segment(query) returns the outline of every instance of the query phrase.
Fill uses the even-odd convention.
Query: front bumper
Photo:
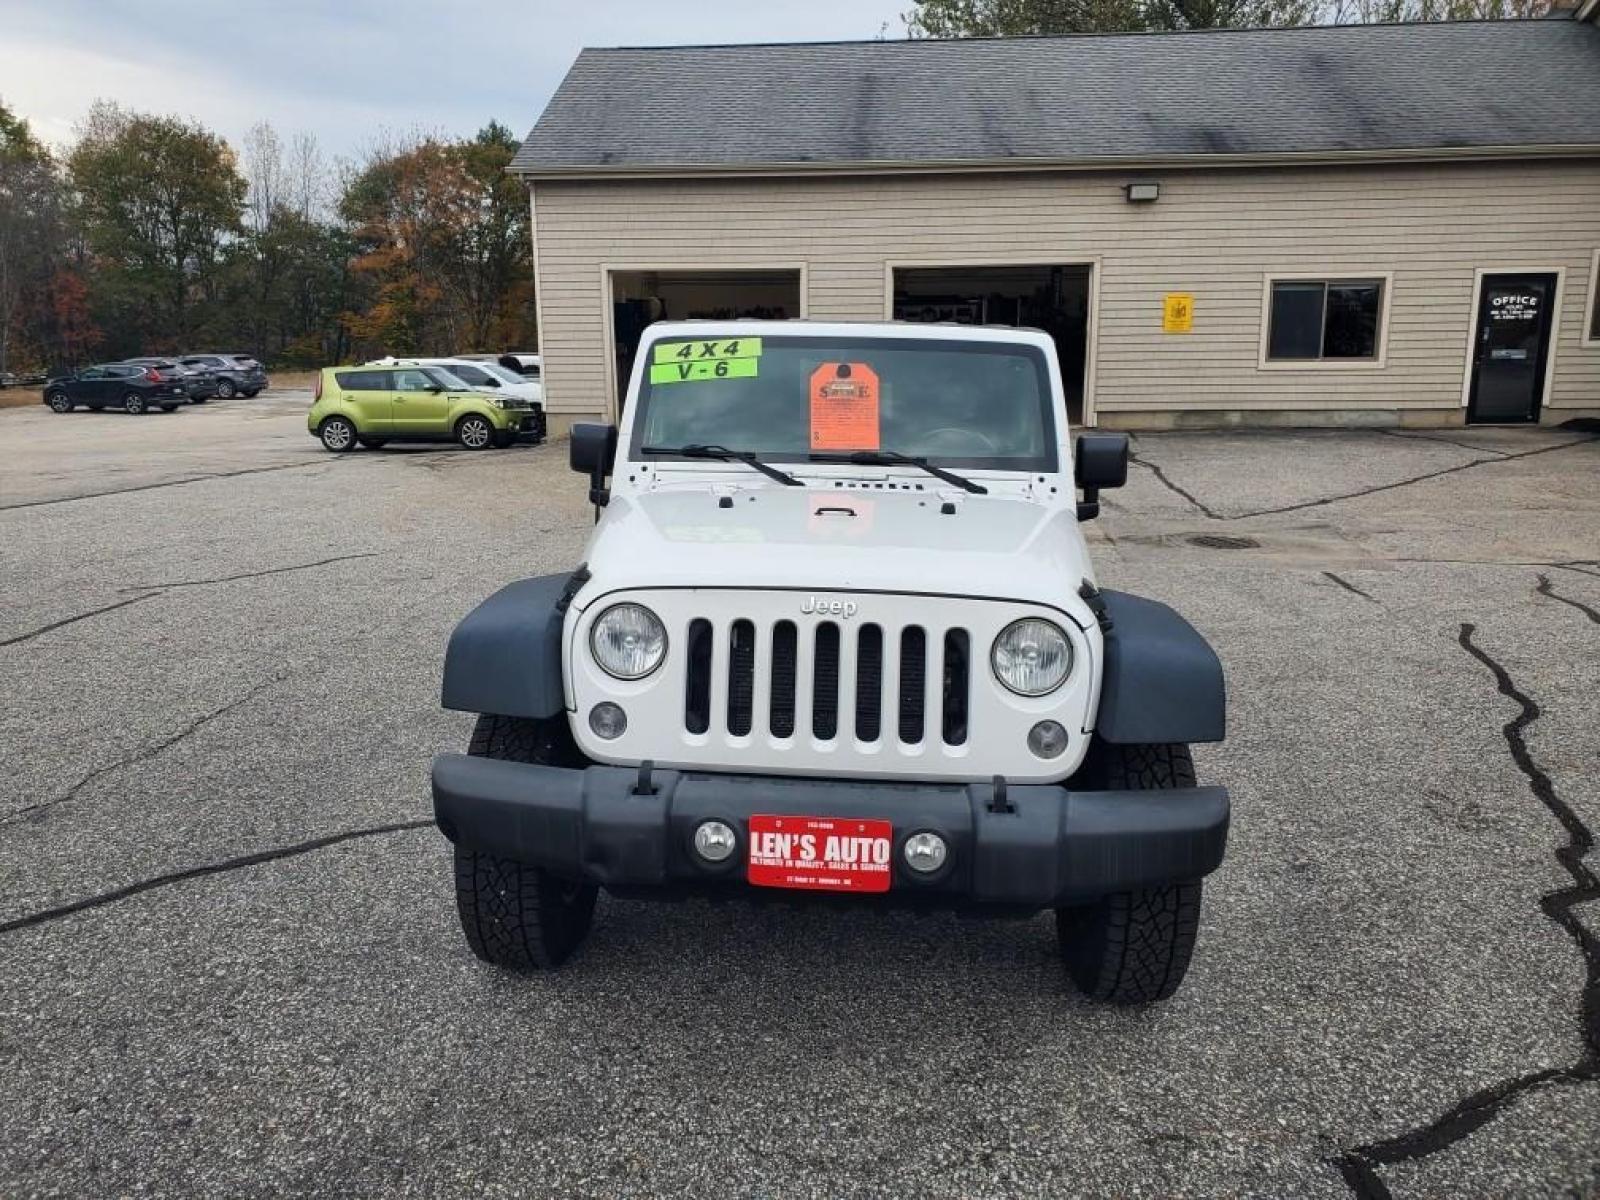
[[[659,770],[650,774],[650,795],[639,790],[640,771],[624,767],[565,768],[444,754],[433,763],[432,786],[437,825],[454,843],[623,891],[771,891],[744,882],[748,818],[754,814],[887,819],[894,825],[893,881],[887,900],[940,905],[1000,905],[1037,910],[1118,891],[1204,876],[1221,864],[1231,811],[1226,789],[1212,787],[1148,791],[1070,791],[1049,784],[1006,787],[1000,803],[991,784],[896,783],[725,775]],[[945,867],[931,877],[920,877],[903,866],[902,843],[909,834],[924,831],[940,833],[951,848]],[[742,844],[723,865],[704,864],[691,850],[695,827],[714,817],[738,830]]]

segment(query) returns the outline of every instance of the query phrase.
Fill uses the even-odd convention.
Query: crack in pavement
[[[143,592],[144,594],[119,601],[112,604],[47,624],[31,631],[0,641],[0,647],[21,643],[79,621],[162,595],[168,590],[190,587],[210,585],[299,571],[335,563],[381,556],[376,552],[364,552],[238,574],[218,578],[131,585],[118,588],[119,592]]]
[[[1593,566],[1600,566],[1600,560],[1533,561],[1515,560],[1440,559],[1436,558],[1393,557],[1382,561],[1413,564],[1472,565],[1489,566],[1542,567],[1565,570],[1584,575],[1600,578],[1600,571],[1584,569]]]
[[[205,474],[118,489],[0,505],[0,511],[7,511],[60,504],[187,485],[211,480],[232,478],[279,471],[331,466],[337,459],[301,462],[242,469],[234,471]]]
[[[1324,570],[1320,573],[1328,579],[1347,591],[1363,598],[1375,604],[1382,604],[1373,596],[1331,571]]]
[[[1145,460],[1130,452],[1129,461],[1152,472],[1158,480],[1170,490],[1184,499],[1208,518],[1214,520],[1236,519],[1223,516],[1210,508],[1189,492],[1173,482],[1157,464]]]
[[[1585,614],[1592,623],[1600,624],[1600,612],[1580,602],[1558,594],[1555,592],[1548,576],[1539,574],[1539,583],[1535,590],[1540,594],[1576,609]]]
[[[1239,520],[1262,516],[1282,514],[1337,503],[1344,500],[1364,497],[1396,489],[1489,464],[1497,464],[1568,449],[1574,446],[1592,444],[1600,438],[1584,438],[1578,440],[1516,453],[1505,453],[1493,458],[1481,458],[1383,485],[1378,485],[1348,493],[1220,518],[1226,520]]]
[[[363,552],[332,557],[316,561],[241,573],[217,578],[130,585],[117,590],[122,591],[136,591],[144,589],[174,589],[217,584],[299,571],[341,562],[381,556],[376,552]]]
[[[430,818],[365,828],[326,836],[287,846],[257,852],[164,874],[91,897],[32,913],[0,924],[0,934],[38,926],[82,912],[106,906],[154,890],[196,879],[294,857],[353,840],[421,829],[435,824]]]
[[[1491,451],[1496,457],[1480,458],[1386,484],[1377,485],[1351,492],[1270,508],[1230,515],[1215,511],[1168,478],[1160,467],[1139,457],[1130,451],[1129,461],[1152,471],[1163,484],[1186,500],[1211,520],[1235,521],[1294,512],[1386,492],[1484,465],[1502,463],[1563,450],[1600,441],[1598,437],[1586,437],[1563,443],[1515,453]]]
[[[86,774],[61,795],[52,799],[38,802],[0,816],[0,828],[26,817],[37,815],[72,799],[88,785],[110,773],[151,759],[216,720],[240,707],[274,684],[282,681],[287,676],[279,675],[258,684],[236,699],[193,720],[177,732],[161,741]]]
[[[1385,436],[1392,437],[1407,441],[1425,440],[1453,446],[1476,453],[1489,453],[1505,457],[1512,452],[1499,450],[1492,447],[1464,442],[1447,437],[1423,433],[1410,433],[1385,429],[1375,429],[1370,432]]]
[[[1497,1082],[1461,1100],[1432,1122],[1394,1137],[1350,1149],[1330,1161],[1360,1200],[1389,1200],[1391,1193],[1378,1174],[1378,1167],[1419,1159],[1446,1149],[1487,1124],[1522,1096],[1538,1089],[1600,1080],[1600,937],[1590,931],[1576,915],[1576,906],[1600,899],[1600,879],[1584,859],[1594,845],[1594,835],[1572,807],[1558,795],[1552,780],[1533,758],[1524,733],[1543,714],[1538,704],[1518,688],[1505,668],[1473,641],[1476,625],[1462,623],[1457,640],[1462,648],[1492,672],[1499,692],[1519,705],[1519,714],[1501,729],[1512,758],[1536,800],[1557,819],[1567,837],[1553,854],[1573,884],[1543,894],[1538,902],[1542,912],[1574,941],[1584,960],[1585,976],[1578,1007],[1579,1031],[1583,1047],[1577,1062],[1567,1067],[1548,1068]]]
[[[0,647],[10,646],[31,640],[42,635],[86,619],[132,605],[159,595],[158,591],[150,591],[145,594],[121,600],[115,603],[46,624],[35,629],[0,641]]]

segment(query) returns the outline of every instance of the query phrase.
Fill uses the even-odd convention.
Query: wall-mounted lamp
[[[1159,197],[1159,184],[1152,182],[1147,183],[1132,183],[1125,185],[1126,200],[1131,203],[1151,203],[1157,201]]]

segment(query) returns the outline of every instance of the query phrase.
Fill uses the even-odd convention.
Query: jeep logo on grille
[[[827,616],[834,616],[847,620],[854,616],[858,610],[857,602],[834,599],[830,600],[811,595],[803,601],[800,612],[807,615],[815,614]]]

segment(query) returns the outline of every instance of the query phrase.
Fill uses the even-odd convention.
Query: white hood
[[[580,609],[607,592],[642,588],[713,587],[886,592],[1003,599],[1042,604],[1068,611],[1083,625],[1094,620],[1078,595],[1083,579],[1094,579],[1073,508],[1012,496],[937,491],[860,490],[814,486],[737,488],[696,486],[614,496],[590,542],[585,558],[593,579],[578,599]]]

